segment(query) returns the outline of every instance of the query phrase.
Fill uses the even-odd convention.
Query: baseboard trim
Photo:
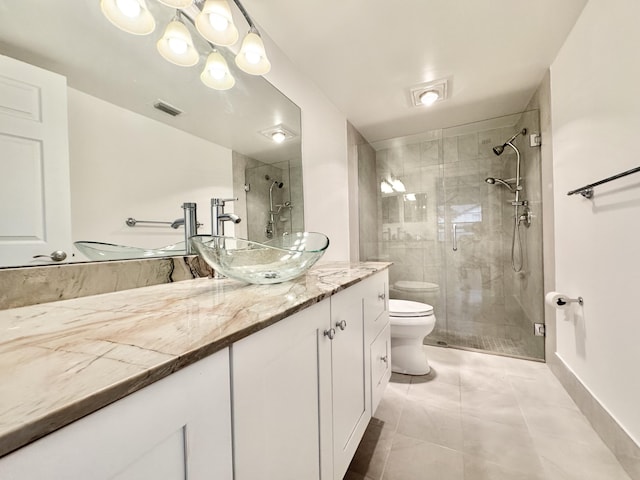
[[[547,358],[547,363],[550,369],[560,382],[604,442],[613,453],[632,480],[640,480],[640,447],[634,440],[577,377],[557,354],[554,353]]]

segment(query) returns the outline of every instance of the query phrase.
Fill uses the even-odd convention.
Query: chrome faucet
[[[224,209],[226,202],[236,201],[237,198],[226,199],[216,198],[211,198],[211,214],[212,236],[224,236],[224,222],[230,221],[236,224],[240,223],[241,219],[240,217],[233,213],[225,213]]]
[[[185,234],[185,251],[188,256],[194,253],[189,240],[191,237],[197,235],[198,224],[196,211],[197,209],[197,203],[185,203],[181,206],[184,210],[184,216],[183,221]],[[178,227],[173,227],[173,223],[172,225],[173,229]]]

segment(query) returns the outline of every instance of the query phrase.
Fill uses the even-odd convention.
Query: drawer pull
[[[326,330],[323,332],[324,336],[326,336],[331,340],[333,340],[335,336],[336,332],[337,331],[333,328],[329,328],[331,329]]]
[[[338,322],[336,322],[336,327],[341,328],[339,329],[343,331],[346,329],[347,325],[347,324],[346,320],[342,320]]]

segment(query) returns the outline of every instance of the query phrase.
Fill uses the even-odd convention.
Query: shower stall
[[[376,172],[378,235],[376,247],[361,244],[361,252],[367,251],[369,257],[393,262],[390,272],[390,297],[418,301],[433,305],[437,320],[435,331],[425,339],[425,343],[446,345],[532,359],[544,360],[544,338],[534,334],[543,330],[539,325],[543,323],[541,180],[539,137],[539,112],[535,110],[518,114],[381,142],[374,145]]]

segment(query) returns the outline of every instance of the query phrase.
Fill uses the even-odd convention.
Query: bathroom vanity
[[[267,286],[249,285],[231,280],[200,279],[0,311],[0,456],[0,479],[64,478],[68,479],[213,478],[342,479],[390,376],[387,263],[335,264],[317,265],[304,276],[290,282]]]

